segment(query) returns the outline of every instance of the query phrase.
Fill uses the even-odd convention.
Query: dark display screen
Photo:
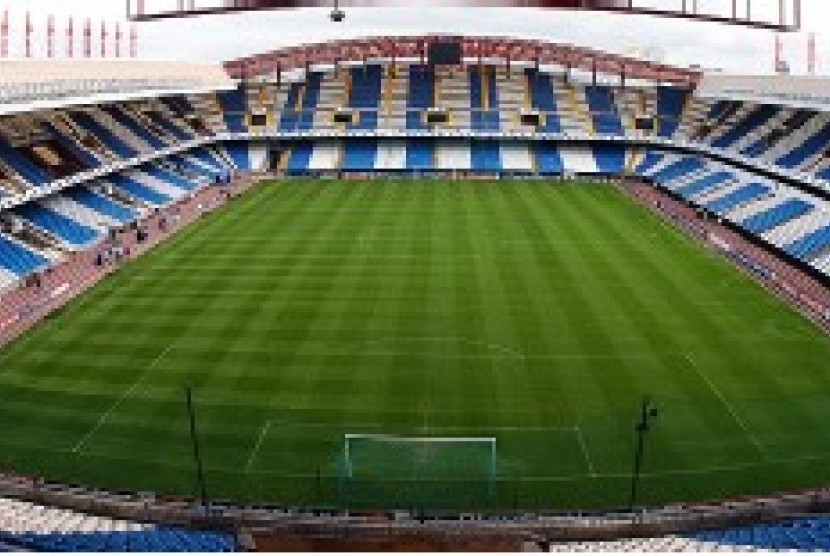
[[[437,42],[430,43],[428,51],[428,60],[431,65],[459,65],[462,61],[462,45],[458,42]]]

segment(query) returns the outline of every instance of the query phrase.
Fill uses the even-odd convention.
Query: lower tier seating
[[[60,552],[232,552],[237,548],[233,534],[211,531],[201,531],[152,525],[84,514],[75,511],[42,506],[38,504],[0,497],[0,542],[11,548],[39,551]]]

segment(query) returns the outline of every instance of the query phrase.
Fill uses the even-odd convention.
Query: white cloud
[[[365,8],[348,10],[347,20],[340,25],[329,22],[326,9],[310,9],[181,20],[139,25],[141,56],[156,59],[222,60],[285,46],[347,37],[428,33],[507,35],[538,38],[595,47],[613,52],[661,51],[669,63],[718,67],[735,72],[770,73],[773,65],[774,37],[771,32],[705,23],[604,14],[575,13],[555,10],[484,8]],[[125,17],[126,0],[0,0],[0,9],[7,6],[13,14],[13,45],[19,49],[19,29],[26,9],[32,9],[39,32],[40,54],[44,50],[46,13],[58,13],[59,26],[58,41],[62,41],[66,18],[70,14],[114,21]],[[825,0],[802,0],[805,31],[816,31],[819,48],[819,70],[830,75],[830,31],[826,24],[830,17],[830,4]],[[803,32],[784,36],[785,55],[796,73],[806,72],[807,34]],[[703,9],[722,0],[700,0]],[[99,28],[95,26],[94,39],[98,38]]]

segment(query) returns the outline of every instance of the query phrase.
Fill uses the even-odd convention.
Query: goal
[[[446,507],[467,502],[478,503],[490,499],[494,494],[497,469],[497,438],[487,437],[413,437],[372,434],[345,434],[342,461],[342,481],[344,492],[351,500],[367,503],[390,503],[427,507]]]

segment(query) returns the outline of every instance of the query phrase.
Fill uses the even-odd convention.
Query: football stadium
[[[830,79],[819,75],[810,23],[829,14],[812,1],[645,1],[453,2],[455,14],[491,9],[540,17],[603,17],[621,26],[644,20],[667,41],[675,26],[759,35],[774,48],[775,72],[738,72],[629,51],[519,33],[461,33],[442,22],[447,5],[424,2],[422,12],[436,20],[428,33],[339,34],[356,10],[395,12],[401,2],[129,1],[110,26],[79,12],[60,17],[0,6],[0,551],[480,550],[521,551],[830,551]],[[188,35],[209,37],[207,29],[310,11],[324,33],[261,48],[240,31],[236,49],[216,62],[177,52]],[[140,36],[170,31],[167,61],[143,56]],[[781,45],[807,43],[808,71],[792,72]]]

